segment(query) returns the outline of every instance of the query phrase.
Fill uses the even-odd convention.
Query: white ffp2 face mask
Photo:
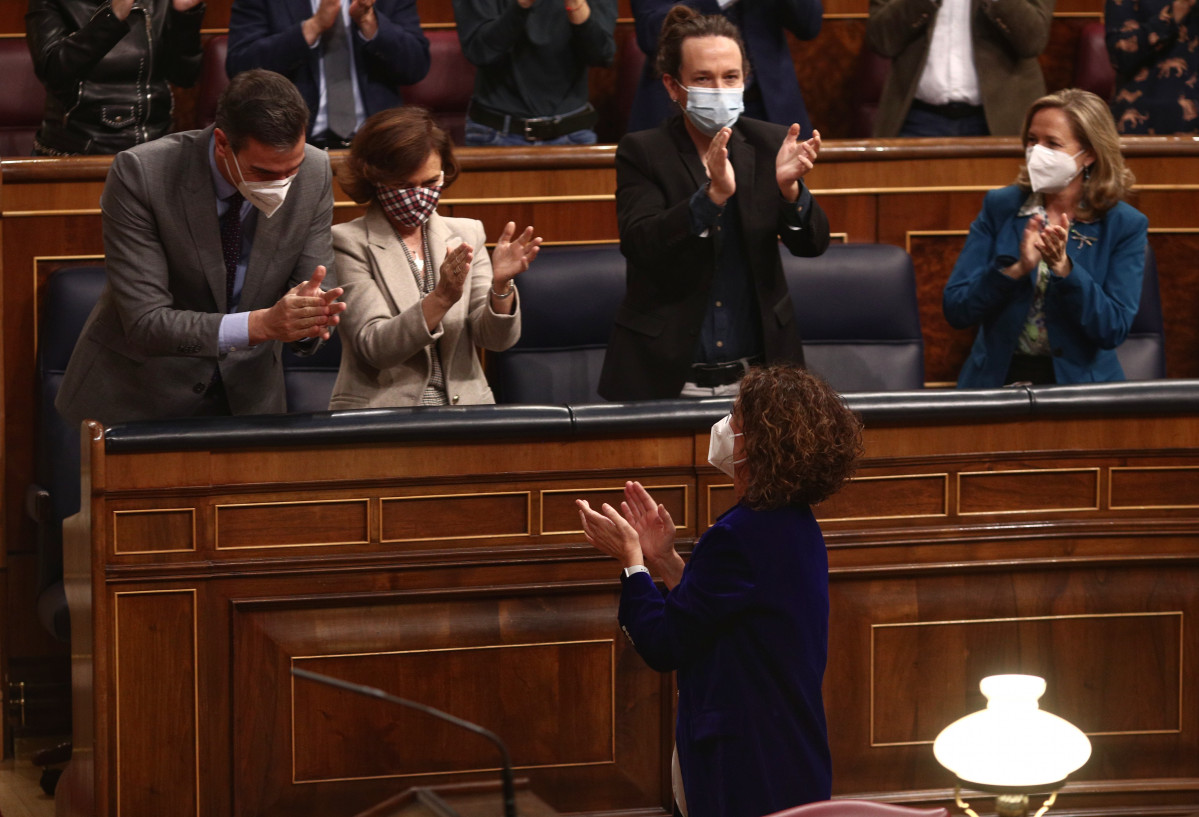
[[[1061,151],[1055,150],[1042,145],[1031,145],[1026,148],[1026,164],[1033,192],[1056,193],[1064,189],[1082,170],[1074,160],[1084,152],[1080,151],[1072,156]]]
[[[744,109],[743,94],[745,88],[712,88],[683,86],[688,94],[685,111],[692,124],[709,137],[714,137],[723,127],[733,127]]]
[[[272,181],[249,181],[245,180],[238,162],[234,161],[233,165],[237,170],[237,179],[236,186],[239,192],[268,219],[283,205],[294,176]],[[225,159],[227,170],[229,169],[229,154],[225,153]]]
[[[726,415],[715,423],[711,430],[708,460],[710,464],[731,478],[734,478],[734,466],[746,459],[734,460],[735,437],[744,436],[739,432],[734,432],[731,426],[731,415]]]

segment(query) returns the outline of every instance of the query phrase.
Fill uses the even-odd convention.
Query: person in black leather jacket
[[[162,136],[171,129],[173,102],[170,84],[191,86],[199,74],[201,55],[200,28],[205,6],[201,0],[29,0],[26,22],[27,40],[38,76],[48,91],[44,118],[35,139],[35,155],[111,154]]]

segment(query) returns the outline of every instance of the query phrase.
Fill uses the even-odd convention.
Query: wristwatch
[[[648,574],[649,572],[648,568],[642,565],[635,565],[633,566],[627,567],[622,570],[622,578],[629,578],[638,573],[644,573]]]

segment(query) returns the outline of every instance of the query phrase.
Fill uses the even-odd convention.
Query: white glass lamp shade
[[[1024,793],[1057,789],[1067,776],[1082,766],[1090,756],[1092,746],[1084,733],[1064,719],[1039,709],[1038,700],[1047,688],[1043,678],[1027,675],[997,675],[981,679],[980,688],[988,702],[986,709],[968,715],[947,726],[936,738],[933,748],[936,760],[956,775],[963,784],[980,790]]]

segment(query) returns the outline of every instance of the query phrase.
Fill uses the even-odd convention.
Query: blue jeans
[[[521,146],[544,145],[589,145],[597,143],[596,131],[589,129],[578,130],[550,140],[540,140],[528,141],[523,135],[504,133],[476,122],[468,117],[465,123],[465,143],[469,146]]]

